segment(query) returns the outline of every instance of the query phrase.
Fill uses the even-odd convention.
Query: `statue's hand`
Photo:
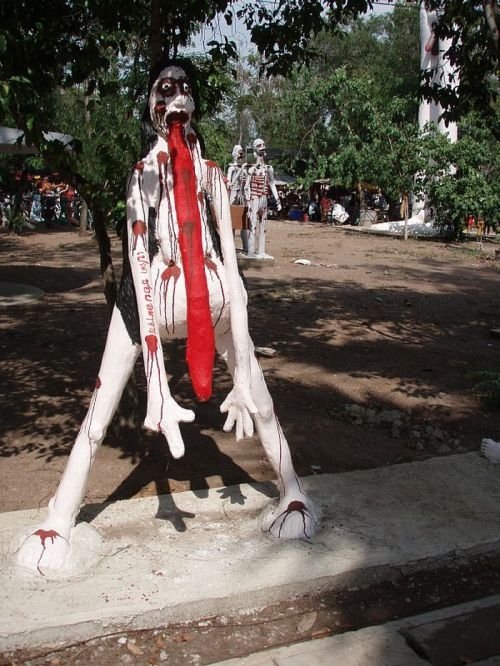
[[[220,407],[220,412],[228,414],[223,429],[226,432],[230,432],[236,424],[236,440],[238,441],[244,437],[252,437],[254,430],[251,414],[256,414],[258,410],[251,396],[250,387],[243,387],[235,385]]]
[[[179,423],[184,422],[192,422],[195,417],[194,411],[182,408],[172,397],[166,401],[163,410],[152,410],[149,404],[144,426],[150,430],[162,432],[166,439],[171,453],[174,458],[181,458],[184,454],[185,448],[181,432],[179,427]]]
[[[277,203],[277,210],[278,212],[282,210],[282,206],[281,203]]]

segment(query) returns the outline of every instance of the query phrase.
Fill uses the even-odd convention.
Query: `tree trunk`
[[[161,28],[161,15],[160,0],[151,0],[151,21],[150,30],[149,47],[150,63],[152,67],[161,59],[162,55]]]
[[[106,216],[103,210],[98,206],[93,209],[94,230],[98,244],[100,259],[100,267],[103,284],[103,290],[110,313],[112,311],[115,303],[117,290],[116,281],[112,260],[110,239],[106,227]]]

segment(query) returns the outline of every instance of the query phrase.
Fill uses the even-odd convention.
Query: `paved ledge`
[[[407,643],[403,635],[414,628],[440,623],[448,626],[456,620],[476,611],[489,609],[495,613],[500,607],[500,595],[458,605],[384,624],[317,640],[304,642],[284,647],[266,650],[240,658],[226,660],[211,666],[331,666],[335,664],[342,666],[429,666],[429,660],[420,657]],[[483,660],[470,662],[477,666],[499,666],[500,656],[494,656]],[[446,663],[458,663],[449,654]],[[442,659],[432,663],[445,663]],[[453,634],[447,639],[453,641]]]
[[[323,507],[323,528],[312,542],[275,540],[260,531],[260,513],[272,500],[273,484],[249,485],[125,501],[105,506],[87,506],[81,514],[92,523],[80,522],[76,531],[83,555],[72,578],[35,576],[14,569],[12,557],[23,535],[33,529],[46,513],[41,509],[0,514],[0,534],[2,609],[0,620],[0,651],[74,641],[125,629],[140,628],[259,607],[285,599],[290,595],[363,584],[390,577],[395,568],[411,571],[442,565],[447,559],[500,550],[500,469],[475,452],[364,471],[307,477],[304,484]]]

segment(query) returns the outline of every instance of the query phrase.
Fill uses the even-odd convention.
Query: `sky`
[[[226,36],[231,39],[236,43],[240,56],[243,57],[255,49],[250,41],[250,37],[248,32],[242,22],[237,20],[235,15],[235,19],[232,26],[228,26],[222,16],[219,22],[219,25],[215,28],[204,27],[201,32],[194,40],[194,49],[196,53],[201,53],[205,52],[205,45],[214,38],[218,39],[222,36]],[[377,15],[391,11],[394,3],[390,3],[385,0],[374,1],[373,14]],[[238,2],[234,6],[237,10]]]

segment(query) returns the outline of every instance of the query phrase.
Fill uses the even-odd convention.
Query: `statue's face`
[[[265,157],[265,142],[261,139],[256,139],[253,144],[254,152],[257,156]]]
[[[149,106],[152,122],[155,129],[161,136],[166,136],[169,123],[178,120],[185,124],[189,122],[195,107],[191,92],[191,88],[185,72],[182,68],[170,66],[162,70],[152,87],[149,99]]]
[[[234,146],[232,153],[233,161],[239,163],[243,162],[244,156],[244,151],[242,147],[238,144]]]

